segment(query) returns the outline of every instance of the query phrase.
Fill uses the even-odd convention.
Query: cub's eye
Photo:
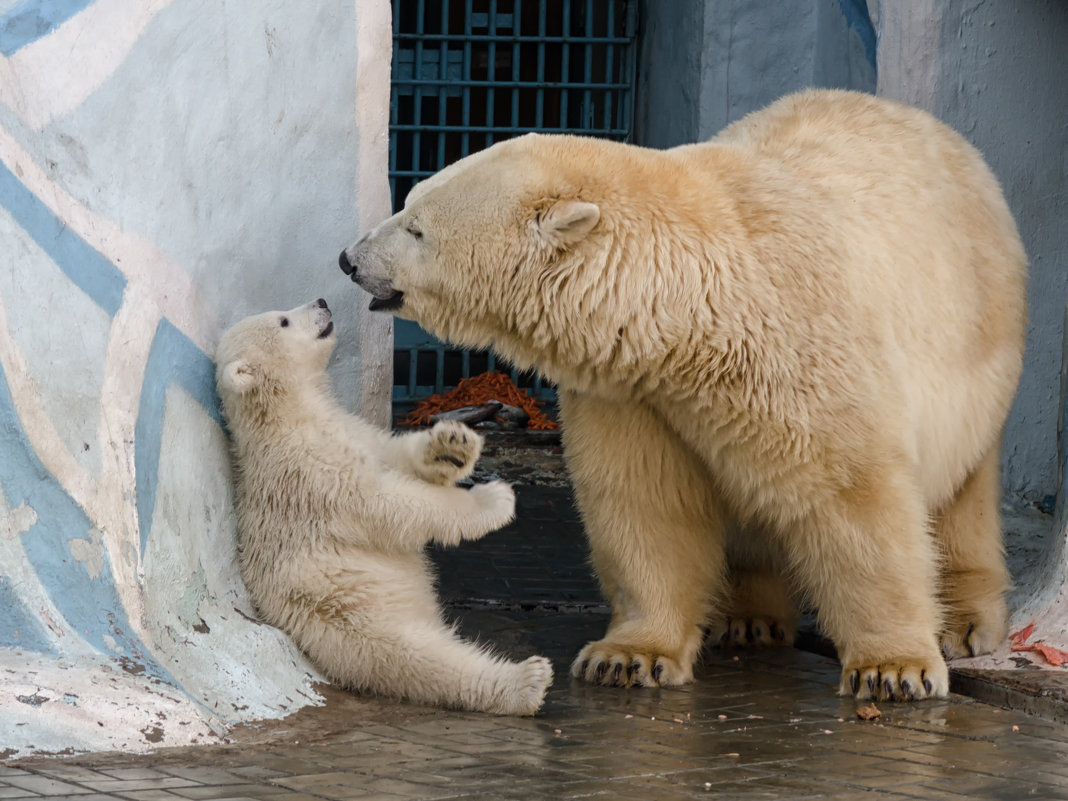
[[[282,317],[280,320],[280,325],[284,328],[289,326],[289,321],[287,317]]]

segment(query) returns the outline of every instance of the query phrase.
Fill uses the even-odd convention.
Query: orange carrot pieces
[[[493,371],[461,380],[456,387],[446,392],[433,395],[417,403],[407,417],[400,421],[400,425],[429,425],[432,415],[465,407],[481,405],[493,400],[523,409],[530,417],[526,428],[537,430],[554,430],[559,428],[558,424],[543,413],[539,407],[543,404],[515,385],[509,376],[499,371]]]

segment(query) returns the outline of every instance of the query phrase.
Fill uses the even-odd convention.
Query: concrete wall
[[[808,0],[804,2],[729,0],[659,3],[650,0],[643,5],[643,36],[639,75],[636,140],[651,147],[666,147],[707,139],[734,120],[764,106],[784,94],[813,86],[875,91],[876,35],[863,0]]]
[[[212,740],[235,721],[281,715],[316,699],[314,673],[279,632],[258,623],[236,570],[227,443],[215,394],[212,355],[221,330],[250,312],[290,307],[323,295],[336,311],[340,342],[330,372],[352,406],[383,422],[388,419],[389,319],[362,313],[366,303],[335,267],[336,252],[358,230],[390,213],[386,165],[390,12],[385,0],[325,0],[309,6],[273,0],[0,0],[0,612],[0,756],[69,749],[139,748]]]

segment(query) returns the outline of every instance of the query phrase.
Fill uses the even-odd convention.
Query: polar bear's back
[[[998,183],[978,152],[956,132],[922,111],[891,101],[853,92],[818,90],[790,96],[727,127],[709,146],[725,145],[750,157],[743,204],[775,217],[775,233],[750,238],[751,255],[766,264],[793,252],[811,256],[781,265],[785,270],[810,271],[836,289],[841,306],[833,317],[845,336],[873,349],[858,356],[875,364],[902,405],[911,427],[911,442],[932,505],[946,497],[979,455],[994,444],[1019,379],[1026,322],[1026,257],[1013,219]],[[696,157],[703,145],[678,149]]]

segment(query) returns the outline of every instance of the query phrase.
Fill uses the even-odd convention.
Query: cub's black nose
[[[328,309],[328,305],[326,300],[322,298],[318,298],[315,304],[320,308],[324,309]]]
[[[342,251],[339,257],[339,265],[342,271],[347,275],[351,275],[354,269],[352,265],[349,261],[345,251]]]

